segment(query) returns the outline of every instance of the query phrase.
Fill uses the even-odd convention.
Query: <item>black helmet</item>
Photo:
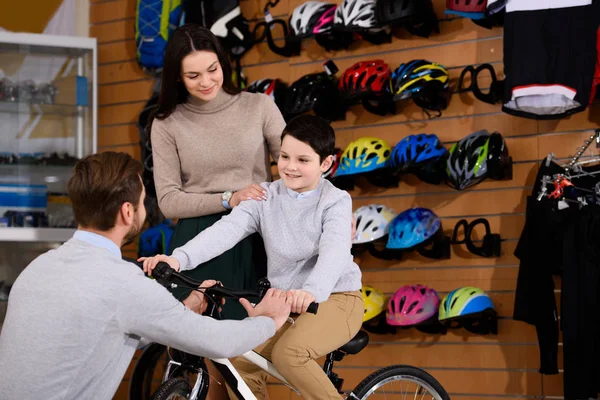
[[[336,80],[325,72],[319,73],[308,74],[295,81],[289,88],[286,97],[284,112],[284,116],[288,120],[299,114],[312,110],[318,115],[330,121],[345,119],[345,110],[342,104],[337,86]]]
[[[437,17],[435,14],[431,0],[378,0],[376,4],[375,13],[377,21],[380,25],[401,26],[405,28],[412,34],[424,37],[428,37],[433,32],[439,33],[439,25]]]
[[[288,87],[285,83],[278,79],[265,78],[252,82],[246,89],[247,92],[254,93],[262,93],[268,95],[276,104],[282,113],[284,112],[285,102]]]

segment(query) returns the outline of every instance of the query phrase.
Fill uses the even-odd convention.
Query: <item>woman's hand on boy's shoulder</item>
[[[178,260],[176,258],[162,254],[151,257],[142,257],[138,258],[137,262],[143,262],[143,271],[149,275],[147,276],[152,276],[152,271],[156,266],[160,262],[166,262],[172,268],[176,271],[179,271],[180,267]]]
[[[232,196],[229,201],[229,204],[231,208],[238,206],[242,201],[249,200],[257,200],[259,201],[267,199],[267,191],[263,187],[258,184],[252,184],[238,191],[234,192]]]
[[[306,312],[310,304],[315,301],[315,296],[308,291],[296,289],[292,289],[287,291],[287,298],[291,300],[291,313],[301,314]]]

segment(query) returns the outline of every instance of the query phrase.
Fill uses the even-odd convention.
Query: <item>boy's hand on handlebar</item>
[[[279,330],[287,320],[290,313],[291,300],[287,298],[286,292],[279,289],[270,288],[265,294],[260,303],[253,307],[251,303],[246,299],[240,299],[239,301],[246,310],[250,317],[265,316],[272,318],[276,325],[276,329]]]
[[[142,257],[138,258],[137,262],[143,262],[143,269],[144,273],[146,273],[150,276],[152,276],[152,271],[156,266],[160,262],[166,262],[172,268],[176,271],[179,271],[180,268],[178,260],[173,257],[168,256],[163,254],[161,254],[151,257]]]
[[[304,290],[298,290],[294,289],[287,292],[288,299],[291,300],[291,312],[298,314],[306,313],[307,310],[310,304],[315,301],[315,296],[309,292]]]
[[[208,307],[208,303],[204,293],[196,290],[193,290],[187,298],[183,300],[183,304],[188,308],[196,313],[200,314],[204,312]],[[205,280],[200,286],[200,288],[204,288],[211,287],[217,284],[217,281],[213,280]]]

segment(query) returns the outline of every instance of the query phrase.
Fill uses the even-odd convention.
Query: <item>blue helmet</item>
[[[399,214],[390,222],[389,227],[388,241],[386,245],[386,249],[399,250],[411,250],[424,243],[434,236],[441,228],[441,222],[438,216],[430,210],[425,208],[411,208]]]
[[[397,170],[407,170],[412,167],[417,167],[425,164],[434,163],[445,157],[448,153],[447,149],[441,145],[439,138],[434,134],[426,134],[422,133],[420,134],[407,136],[398,143],[393,149],[390,159],[390,166]]]

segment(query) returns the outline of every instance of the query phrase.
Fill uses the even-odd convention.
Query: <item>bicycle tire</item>
[[[151,400],[171,400],[173,395],[177,395],[184,396],[181,398],[188,399],[191,392],[191,388],[189,384],[185,378],[181,377],[177,377],[168,380],[162,383],[152,397]]]
[[[151,343],[142,353],[134,367],[131,377],[129,387],[129,400],[145,400],[151,397],[152,391],[152,379],[154,375],[154,372],[161,358],[166,353],[166,346],[156,343]]]
[[[362,400],[367,399],[378,384],[391,380],[396,377],[405,377],[418,383],[429,391],[434,395],[436,400],[450,400],[449,395],[440,383],[432,376],[424,370],[414,367],[406,365],[393,365],[378,370],[374,372],[361,381],[351,393],[348,399],[358,399]]]

